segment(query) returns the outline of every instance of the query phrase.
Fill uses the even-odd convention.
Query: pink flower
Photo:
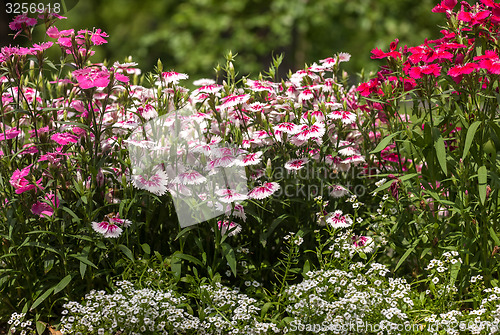
[[[249,192],[248,197],[254,199],[258,199],[260,200],[268,197],[275,193],[276,191],[280,189],[280,187],[278,183],[274,182],[270,182],[266,183],[261,186],[255,188]]]
[[[285,163],[285,168],[289,171],[297,171],[301,169],[308,163],[308,159],[304,159],[306,158],[302,159],[294,159],[289,161]]]
[[[45,200],[49,202],[50,203],[39,201],[34,204],[33,205],[31,209],[32,213],[41,217],[45,216],[44,215],[48,216],[52,216],[55,208],[59,207],[59,199],[53,193],[49,193],[45,196]]]
[[[9,140],[17,137],[21,132],[21,131],[15,128],[11,128],[4,133],[0,133],[0,141],[7,140]]]
[[[343,215],[343,212],[340,210],[338,210],[333,213],[328,214],[326,218],[325,219],[328,224],[329,224],[334,228],[345,228],[351,226],[353,222],[351,218],[347,215]]]
[[[457,3],[457,0],[442,0],[440,4],[436,5],[432,10],[432,12],[439,13],[444,13],[453,9]]]
[[[15,189],[15,194],[21,194],[30,190],[35,189],[37,186],[42,189],[44,188],[41,186],[42,178],[36,181],[36,185],[32,184],[25,178],[30,172],[32,164],[29,165],[21,170],[17,169],[13,174],[10,179],[10,183]]]
[[[78,137],[72,134],[68,133],[56,133],[51,136],[51,139],[60,145],[66,145],[70,143],[77,143],[78,141]]]
[[[120,236],[123,231],[121,228],[116,225],[116,224],[104,221],[100,221],[102,222],[92,222],[92,228],[97,232],[103,234],[105,238],[116,238]]]
[[[96,29],[96,31],[94,32],[92,32],[91,38],[91,42],[95,45],[99,45],[107,43],[107,41],[103,38],[105,37],[109,37],[107,33],[103,32],[101,32],[101,29]]]
[[[97,87],[107,87],[110,81],[109,74],[108,70],[106,68],[100,69],[93,67],[88,67],[83,69],[73,71],[73,75],[76,79],[79,84],[80,88],[87,89]]]
[[[37,19],[33,18],[29,18],[26,13],[25,13],[15,17],[13,21],[9,24],[9,28],[12,30],[19,30],[23,29],[23,24],[27,27],[31,26],[35,26],[37,23]]]

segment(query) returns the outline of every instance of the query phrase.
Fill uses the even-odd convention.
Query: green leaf
[[[42,303],[54,290],[54,287],[51,288],[45,291],[42,295],[37,298],[33,304],[30,309],[30,311],[32,311]]]
[[[478,170],[478,181],[479,193],[481,204],[485,205],[484,204],[486,199],[487,177],[487,171],[486,166],[482,165]]]
[[[481,121],[475,121],[469,128],[467,132],[462,159],[465,159],[469,151],[477,129],[481,123]]]
[[[310,271],[310,264],[309,260],[306,260],[304,264],[302,272],[303,276]]]
[[[401,131],[396,132],[386,137],[378,144],[374,150],[370,152],[370,154],[374,154],[379,152],[386,148],[389,144],[393,138],[401,133]]]
[[[489,227],[489,232],[491,237],[494,241],[496,246],[500,246],[500,240],[494,230],[492,226]]]
[[[291,216],[288,214],[283,214],[281,215],[275,219],[273,221],[269,227],[266,231],[261,233],[260,237],[260,241],[263,245],[265,247],[267,240],[269,237],[283,220]]]
[[[118,247],[130,260],[134,262],[135,260],[133,256],[132,252],[129,248],[122,244],[121,243]]]
[[[72,277],[71,275],[68,275],[62,279],[54,288],[54,294],[56,294],[65,288],[71,281]]]
[[[198,259],[191,255],[181,253],[179,250],[172,255],[172,259],[174,258],[183,259],[191,262],[202,267],[205,265]]]
[[[83,262],[80,262],[80,273],[83,280],[84,277],[86,272],[87,266],[88,265]]]
[[[460,262],[456,262],[456,263],[451,265],[450,280],[450,286],[453,286],[457,278],[461,267],[461,263]]]
[[[142,244],[141,245],[142,250],[143,248],[144,253],[148,254],[148,256],[151,252],[151,249],[149,245],[146,243]]]
[[[237,267],[236,256],[234,250],[230,245],[226,243],[222,243],[221,246],[223,250],[224,257],[225,257],[235,277],[237,276],[237,272],[236,265]]]
[[[413,243],[413,244],[403,255],[397,264],[394,271],[396,271],[408,257],[415,249],[416,245],[420,242],[420,238]]]
[[[439,135],[435,141],[434,144],[438,161],[445,175],[447,175],[447,171],[446,156],[447,158],[445,145],[443,137],[439,134]]]

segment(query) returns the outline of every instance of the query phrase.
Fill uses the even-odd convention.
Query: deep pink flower
[[[51,136],[51,139],[60,145],[66,145],[70,143],[77,143],[78,141],[78,137],[72,134],[68,133],[56,133]]]
[[[29,165],[21,170],[17,169],[13,174],[10,179],[10,183],[15,189],[15,194],[21,194],[30,190],[35,189],[37,186],[42,189],[44,188],[40,185],[43,180],[40,178],[37,182],[36,180],[36,185],[32,184],[25,178],[30,172],[32,164]]]
[[[107,33],[101,31],[101,29],[96,29],[96,31],[91,33],[91,42],[95,45],[101,45],[107,43],[107,41],[103,38],[105,37],[109,37]]]
[[[448,11],[453,9],[457,3],[457,0],[442,0],[440,4],[436,5],[432,10],[432,12],[439,13],[444,13]]]
[[[11,128],[4,133],[0,133],[0,141],[7,140],[9,140],[17,137],[21,132],[22,131],[15,129],[17,128]]]
[[[409,74],[411,78],[416,79],[420,79],[422,76],[422,74],[431,75],[436,76],[436,77],[440,75],[441,67],[437,64],[430,64],[426,65],[413,67],[409,70]]]
[[[24,13],[15,17],[13,21],[9,24],[9,28],[16,31],[19,30],[23,29],[23,23],[27,27],[31,26],[35,26],[37,23],[37,19],[28,17],[26,12]]]
[[[474,63],[466,63],[468,64],[461,65],[457,65],[453,67],[448,71],[448,75],[455,77],[465,74],[469,74],[473,72],[474,70],[478,68],[478,64]]]
[[[100,69],[93,67],[89,67],[82,69],[73,71],[73,75],[79,83],[80,88],[85,89],[96,87],[107,87],[110,81],[109,74],[108,70],[106,68]]]
[[[59,207],[59,200],[57,196],[56,197],[53,193],[49,193],[45,196],[45,200],[49,202],[50,203],[39,201],[34,204],[33,205],[31,209],[32,213],[41,217],[45,215],[50,216],[52,216],[55,208]]]

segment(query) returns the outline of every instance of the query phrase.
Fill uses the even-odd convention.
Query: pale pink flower
[[[285,168],[289,171],[296,171],[301,169],[308,163],[308,159],[304,158],[302,159],[295,159],[291,160],[286,163],[285,164]]]
[[[255,188],[249,192],[248,196],[249,198],[261,200],[270,196],[280,189],[280,187],[278,183],[274,182],[267,182],[262,185]]]
[[[334,228],[345,228],[351,226],[353,222],[351,218],[347,215],[343,215],[343,212],[340,210],[338,210],[333,213],[328,214],[326,218],[325,217],[326,222],[332,226]]]

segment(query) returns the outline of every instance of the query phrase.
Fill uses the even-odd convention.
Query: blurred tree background
[[[107,0],[82,0],[64,16],[69,17],[58,24],[61,29],[101,28],[109,34],[109,43],[98,48],[98,57],[112,61],[123,61],[129,54],[145,72],[153,70],[158,58],[162,60],[165,68],[190,74],[190,79],[213,78],[215,65],[224,63],[224,54],[229,50],[238,54],[236,66],[240,74],[256,76],[261,70],[267,70],[273,55],[284,53],[285,58],[280,71],[280,76],[285,76],[289,69],[293,71],[340,52],[347,52],[354,56],[344,69],[352,75],[364,68],[366,72],[377,69],[378,62],[370,60],[370,52],[375,46],[387,51],[390,42],[399,37],[400,46],[421,44],[426,37],[431,39],[440,37],[438,24],[443,23],[444,14],[430,13],[439,0],[224,0]]]

